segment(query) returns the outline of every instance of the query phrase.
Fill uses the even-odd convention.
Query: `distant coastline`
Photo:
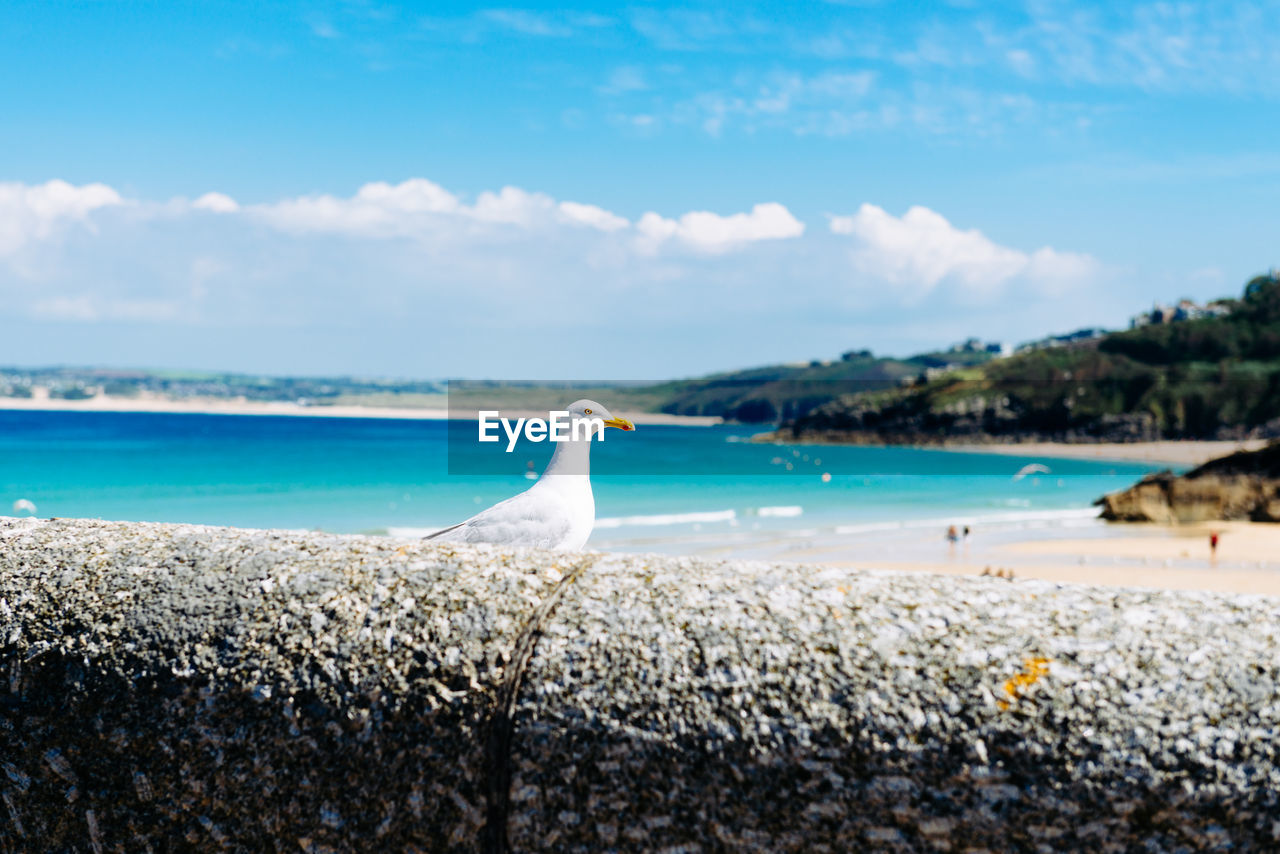
[[[47,411],[235,415],[422,420],[445,420],[451,418],[471,417],[471,413],[453,411],[443,408],[340,405],[311,405],[282,401],[259,401],[194,398],[179,400],[153,396],[121,397],[100,394],[90,398],[77,400],[43,397],[21,398],[0,396],[0,410],[17,411]],[[685,416],[660,413],[623,411],[618,413],[640,425],[711,426],[722,423],[722,418],[711,416]],[[515,417],[532,413],[510,412]]]
[[[1162,463],[1180,466],[1197,466],[1214,459],[1242,450],[1256,450],[1268,444],[1268,439],[1248,440],[1165,440],[1125,443],[1080,443],[1036,442],[993,444],[961,444],[938,446],[940,450],[1016,456],[1042,456],[1063,459],[1083,459],[1101,461]]]
[[[0,411],[52,411],[272,416],[417,420],[440,420],[469,417],[473,414],[436,407],[407,407],[307,404],[283,401],[255,401],[197,397],[179,400],[155,396],[122,397],[100,394],[88,399],[72,400],[44,397],[0,397]],[[1042,441],[1014,443],[975,443],[926,445],[931,450],[1047,458],[1150,462],[1192,467],[1239,450],[1254,450],[1266,444],[1266,440],[1163,440],[1126,443],[1066,443]],[[639,425],[712,426],[724,423],[718,416],[689,416],[624,410],[621,414]],[[762,433],[755,440],[783,444],[844,444],[839,442],[808,439],[800,440],[779,437],[776,433]],[[512,416],[536,414],[531,412],[511,411]]]
[[[950,452],[1100,461],[1157,463],[1173,466],[1196,466],[1241,450],[1256,450],[1268,444],[1267,439],[1233,440],[1163,440],[1127,442],[1084,442],[1076,443],[1045,441],[973,443],[895,443],[838,441],[824,436],[793,438],[772,431],[753,436],[753,441],[769,444],[835,446],[854,444],[909,447]]]

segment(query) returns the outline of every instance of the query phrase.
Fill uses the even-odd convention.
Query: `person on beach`
[[[946,533],[946,538],[948,542],[950,550],[954,553],[955,548],[958,538],[958,533],[955,525],[950,525]]]
[[[1211,558],[1210,562],[1212,566],[1216,566],[1216,554],[1219,541],[1219,532],[1215,530],[1211,530],[1209,540]]]

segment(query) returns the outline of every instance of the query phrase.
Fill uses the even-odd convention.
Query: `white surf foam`
[[[1091,507],[1049,510],[1021,511],[879,522],[836,526],[835,534],[858,534],[900,530],[910,530],[953,525],[1025,527],[1058,526],[1074,526],[1091,524],[1098,519],[1099,510]]]
[[[761,507],[755,510],[753,514],[763,517],[800,517],[803,513],[803,507],[798,505],[789,505],[785,506],[771,506]]]
[[[658,526],[723,522],[732,522],[738,518],[735,510],[731,510],[697,512],[670,514],[640,515],[598,518],[595,522],[595,528],[617,528],[627,526]]]

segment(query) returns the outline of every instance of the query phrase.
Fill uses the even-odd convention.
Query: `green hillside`
[[[847,353],[838,361],[814,361],[806,364],[769,366],[650,386],[651,391],[660,392],[663,398],[658,408],[663,412],[684,415],[712,415],[747,423],[773,423],[801,416],[854,390],[861,391],[892,388],[929,370],[951,366],[978,365],[990,360],[992,355],[984,352],[954,351],[922,354],[905,359],[881,358],[864,350]]]
[[[1130,441],[1166,438],[1232,438],[1250,435],[1280,435],[1280,278],[1274,273],[1250,280],[1239,300],[1227,301],[1225,316],[1145,326],[1073,345],[1034,350],[907,387],[849,394],[783,424],[779,438],[859,442],[1009,441],[1036,438],[1072,441]]]

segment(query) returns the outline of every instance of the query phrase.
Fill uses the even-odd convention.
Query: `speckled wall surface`
[[[64,520],[0,520],[0,851],[513,851],[1180,850],[1275,850],[1280,844],[1279,695],[1280,599],[1140,591],[645,556],[511,552],[313,534]]]

